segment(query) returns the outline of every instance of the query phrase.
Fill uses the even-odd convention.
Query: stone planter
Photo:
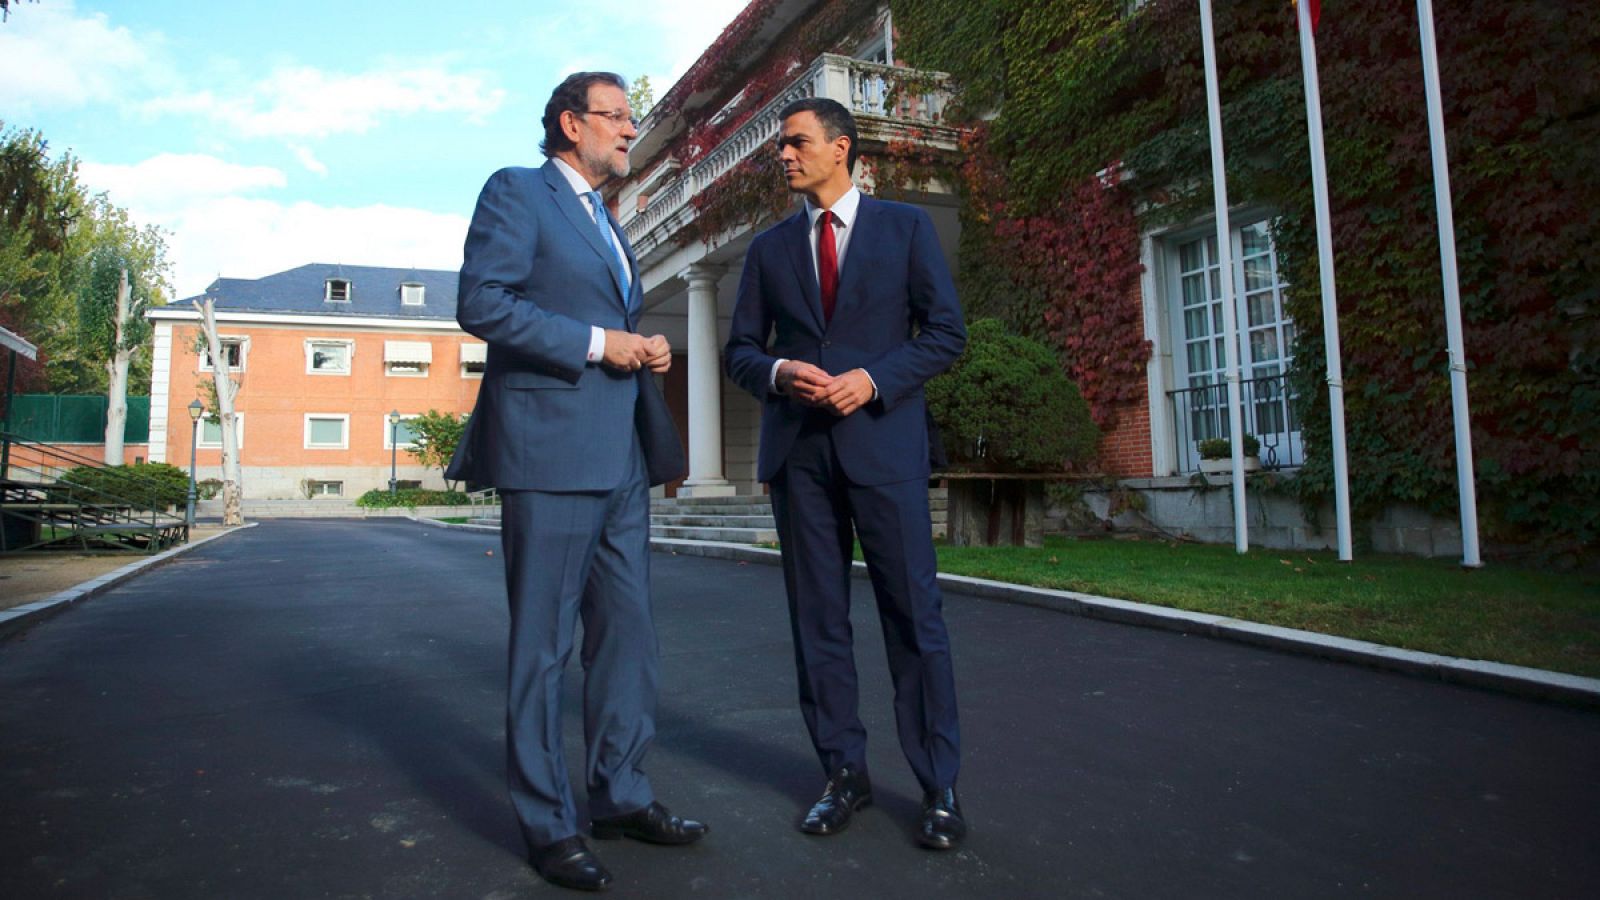
[[[1056,476],[1044,475],[1033,476],[974,473],[955,473],[943,476],[948,482],[948,514],[947,537],[950,544],[957,546],[1042,546],[1044,529],[1044,484]]]
[[[1232,470],[1232,458],[1210,459],[1202,458],[1199,462],[1199,469],[1202,474],[1230,474]],[[1243,462],[1243,468],[1246,474],[1260,471],[1261,465],[1258,456],[1245,456]]]

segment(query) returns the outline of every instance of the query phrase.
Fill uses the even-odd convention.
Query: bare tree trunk
[[[228,526],[243,525],[240,461],[235,420],[234,401],[238,386],[228,374],[228,363],[216,325],[213,299],[207,298],[202,306],[198,301],[194,304],[201,314],[201,326],[205,336],[212,365],[212,372],[219,408],[216,412],[220,421],[223,449],[223,479],[222,494],[224,509],[223,525]]]
[[[109,379],[107,420],[104,437],[104,461],[108,466],[121,465],[124,461],[124,437],[127,415],[127,381],[132,349],[124,347],[125,333],[131,313],[131,293],[128,272],[124,267],[121,272],[116,300],[114,352],[106,363]]]

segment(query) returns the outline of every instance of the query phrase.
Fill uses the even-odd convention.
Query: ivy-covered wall
[[[1142,230],[1209,217],[1211,192],[1198,6],[1193,0],[1110,0],[891,0],[901,56],[911,65],[950,72],[961,87],[961,112],[974,127],[963,174],[962,293],[970,315],[1001,316],[1026,331],[1052,338],[1104,427],[1140,395],[1147,354],[1137,302],[1138,242]],[[1528,541],[1554,553],[1593,547],[1600,534],[1600,281],[1595,207],[1600,205],[1600,20],[1574,3],[1435,0],[1452,176],[1480,511],[1488,538]],[[1330,3],[1317,33],[1330,184],[1353,497],[1359,515],[1402,500],[1454,517],[1456,486],[1439,256],[1415,5],[1396,3]],[[1240,0],[1216,4],[1216,24],[1231,198],[1279,211],[1272,228],[1297,329],[1294,370],[1309,458],[1294,486],[1310,502],[1325,501],[1331,490],[1323,339],[1302,83],[1292,5],[1284,0]]]

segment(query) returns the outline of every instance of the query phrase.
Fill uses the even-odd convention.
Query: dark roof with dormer
[[[179,301],[186,308],[190,301],[213,297],[218,310],[311,315],[386,317],[398,319],[455,320],[458,278],[456,271],[314,263],[255,279],[218,277],[201,295]],[[411,282],[424,286],[424,302],[420,306],[402,306],[400,286]],[[349,281],[348,302],[327,302],[327,283],[331,279]]]

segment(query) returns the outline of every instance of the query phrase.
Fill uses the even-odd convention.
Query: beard
[[[585,174],[605,179],[626,177],[632,168],[625,155],[621,163],[615,162],[613,149],[608,148],[603,150],[592,148],[578,147],[578,159],[585,170]]]

